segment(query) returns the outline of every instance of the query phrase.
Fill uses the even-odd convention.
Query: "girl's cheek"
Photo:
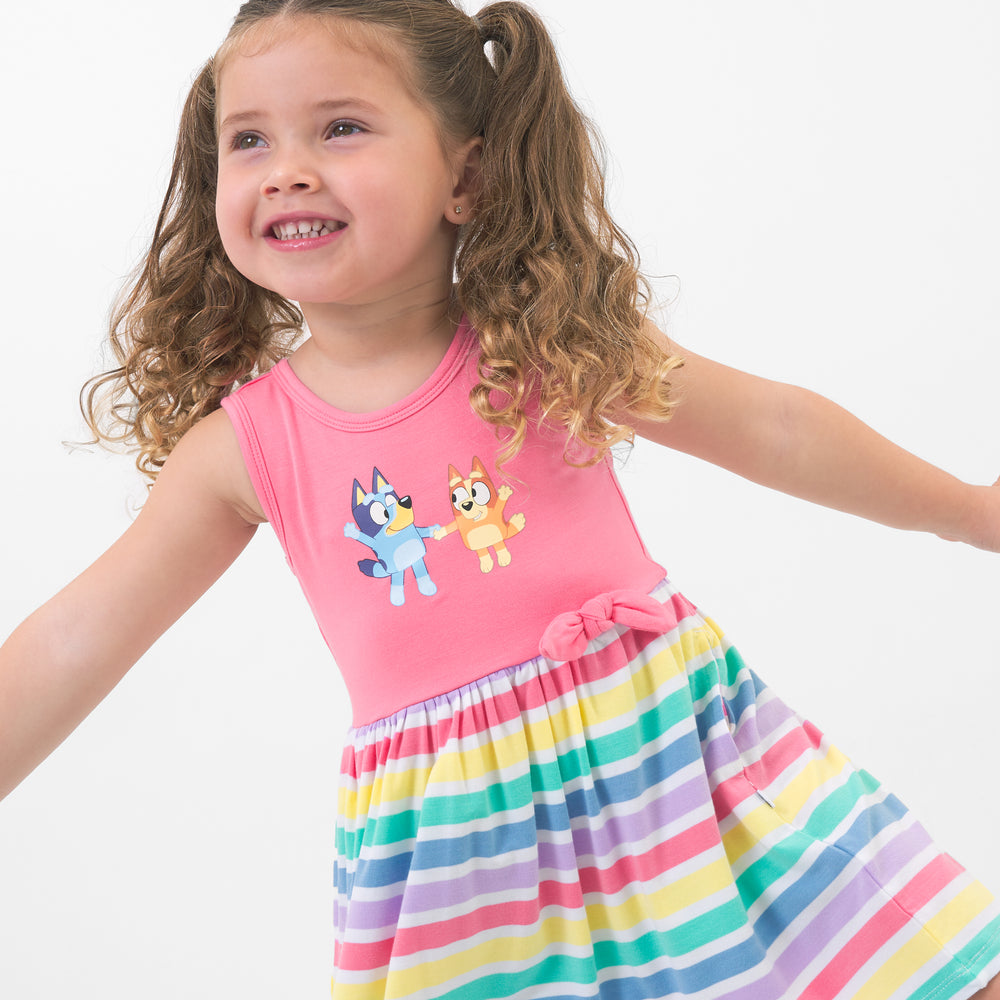
[[[234,226],[237,216],[237,207],[232,196],[221,179],[217,190],[215,210],[216,224],[220,237],[228,255],[231,251],[230,244],[235,230]]]
[[[216,226],[224,252],[232,265],[243,274],[240,264],[240,256],[238,242],[234,240],[232,231],[224,215],[217,211],[216,216]]]

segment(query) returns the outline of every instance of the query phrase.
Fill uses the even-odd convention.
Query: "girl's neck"
[[[431,375],[447,351],[454,337],[457,317],[452,299],[447,295],[438,301],[418,305],[365,307],[347,310],[336,307],[302,305],[311,337],[291,356],[290,362],[296,377],[315,394],[333,406],[349,412],[372,412],[389,406],[413,392]]]

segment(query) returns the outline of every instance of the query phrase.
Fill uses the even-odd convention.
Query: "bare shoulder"
[[[256,525],[267,521],[251,482],[232,422],[223,410],[218,410],[201,420],[183,437],[166,462],[150,498],[159,493],[186,494],[194,501],[227,508],[248,524]]]

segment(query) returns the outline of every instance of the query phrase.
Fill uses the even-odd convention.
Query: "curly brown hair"
[[[410,56],[404,68],[436,119],[446,142],[457,143],[482,135],[481,191],[473,216],[460,230],[456,260],[455,300],[479,334],[482,354],[470,404],[501,436],[500,463],[518,453],[532,418],[565,428],[567,462],[591,465],[633,432],[615,418],[626,410],[646,419],[667,420],[673,411],[669,375],[681,359],[665,354],[647,333],[648,287],[639,270],[638,253],[606,209],[601,147],[596,132],[569,95],[551,39],[540,18],[525,5],[509,0],[488,5],[474,19],[446,0],[251,0],[242,6],[221,49],[198,73],[183,109],[170,179],[148,254],[114,309],[109,339],[119,366],[88,381],[80,396],[85,418],[98,439],[138,446],[137,466],[153,479],[176,442],[199,419],[218,407],[224,396],[289,352],[302,328],[302,315],[290,301],[245,279],[227,259],[214,221],[217,145],[215,94],[219,70],[251,29],[274,19],[321,17],[356,26],[375,44],[387,42]]]

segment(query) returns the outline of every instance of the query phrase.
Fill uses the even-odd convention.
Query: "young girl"
[[[195,265],[169,237],[155,251],[159,268],[128,306],[134,334],[157,331],[156,345],[131,344],[150,406],[140,419],[154,467],[182,427],[261,362],[259,292],[235,276],[303,303],[312,338],[286,363],[198,422],[170,460],[135,527],[91,570],[15,636],[4,650],[5,776],[16,781],[239,550],[257,521],[271,520],[350,681],[356,726],[347,747],[339,832],[337,995],[587,996],[606,995],[970,996],[995,969],[992,915],[982,892],[932,847],[901,807],[788,714],[682,598],[660,588],[603,463],[581,470],[559,460],[567,442],[559,423],[603,414],[766,483],[904,527],[921,527],[996,548],[985,509],[974,532],[955,519],[969,499],[997,502],[915,462],[825,404],[733,373],[677,349],[639,323],[626,264],[597,255],[581,219],[582,167],[539,28],[517,7],[491,8],[472,23],[440,2],[419,4],[378,6],[322,3],[322,14],[253,7],[195,89],[184,124],[175,218]],[[588,325],[605,334],[594,298],[638,344],[660,348],[627,355],[619,382],[574,368]],[[549,409],[544,427],[512,421],[524,444],[505,462],[482,419],[516,395],[527,381],[526,413]],[[775,463],[773,413],[817,423]],[[460,73],[419,34],[426,17],[453,25],[439,34],[477,73]],[[484,94],[480,122],[475,99],[449,100],[429,77],[433,70]],[[570,459],[586,460],[609,426],[596,419],[569,444]],[[199,329],[204,352],[196,364],[169,336]],[[564,406],[577,379],[612,391]],[[457,293],[450,292],[454,238],[462,239]],[[140,314],[144,295],[181,304]],[[482,59],[481,43],[493,42],[497,79]],[[494,393],[474,392],[475,420],[467,392],[484,378]],[[589,347],[603,364],[614,344]],[[456,301],[475,322],[476,333],[452,308]]]

